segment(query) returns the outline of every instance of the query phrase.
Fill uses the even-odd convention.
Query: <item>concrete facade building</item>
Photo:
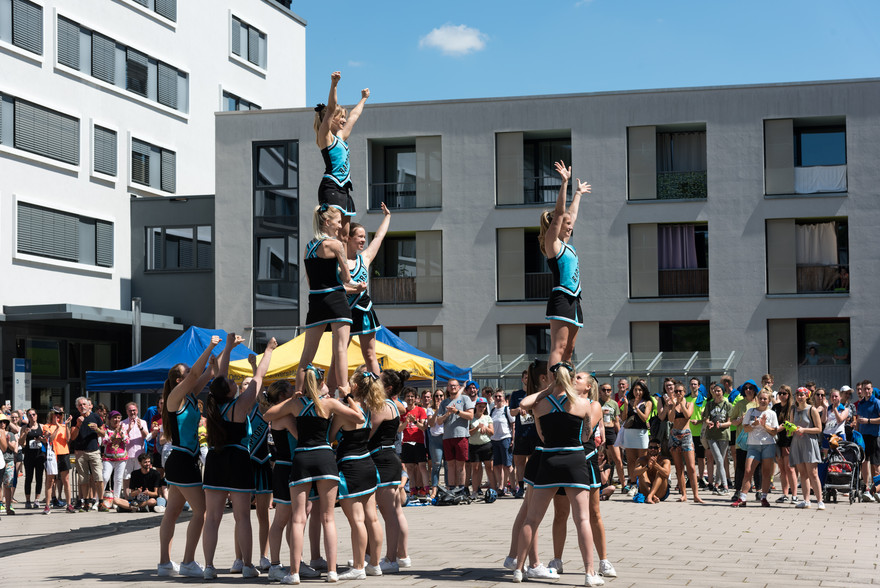
[[[303,106],[305,99],[305,22],[289,10],[289,3],[270,0],[231,0],[225,3],[169,0],[99,0],[79,3],[60,0],[0,0],[0,235],[0,306],[0,369],[4,395],[9,397],[12,359],[30,357],[33,363],[33,404],[42,408],[83,393],[85,370],[125,368],[131,361],[132,252],[130,234],[131,200],[214,193],[214,111]],[[177,257],[171,263],[171,252],[149,271],[170,273],[197,263],[192,246],[185,243],[186,228],[167,218]],[[147,302],[143,321],[145,339],[167,340],[183,327],[173,311],[151,311]],[[213,226],[201,225],[195,239],[211,245]]]
[[[877,252],[880,247],[877,158],[880,153],[880,79],[368,105],[350,140],[357,221],[374,231],[380,223],[379,202],[384,201],[394,210],[389,237],[371,272],[371,291],[381,320],[429,352],[460,365],[470,365],[488,354],[546,353],[548,334],[544,311],[548,282],[546,263],[537,252],[538,214],[554,200],[559,184],[552,163],[563,158],[576,176],[592,183],[592,194],[583,199],[572,242],[579,252],[585,323],[577,342],[576,355],[704,351],[724,356],[735,350],[741,355],[737,380],[771,371],[779,384],[813,379],[827,386],[864,378],[880,360],[880,331],[874,305],[880,284]],[[314,141],[312,109],[217,114],[215,315],[219,324],[258,331],[256,340],[303,321],[307,285],[298,267],[310,225],[324,163]],[[285,211],[299,210],[276,235],[258,218],[250,239],[241,237],[241,222],[269,205],[263,192],[277,187],[291,199]],[[253,292],[230,285],[262,282],[273,284],[288,315],[270,315]]]

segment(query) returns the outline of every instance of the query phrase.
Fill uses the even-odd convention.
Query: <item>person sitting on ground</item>
[[[655,504],[665,500],[670,495],[669,477],[671,473],[671,461],[660,454],[661,447],[659,441],[651,440],[648,445],[647,454],[637,459],[633,471],[638,481],[638,494],[633,498],[638,502],[643,502],[647,504]],[[643,496],[643,500],[638,500],[639,494]]]
[[[159,513],[164,512],[164,499],[160,499],[158,491],[159,490],[160,476],[158,471],[152,467],[152,461],[149,455],[142,454],[137,458],[141,468],[132,472],[127,493],[122,497],[114,497],[114,504],[118,512],[145,512],[149,509]]]

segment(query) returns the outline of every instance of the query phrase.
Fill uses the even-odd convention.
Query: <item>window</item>
[[[146,227],[146,270],[171,270],[180,271],[208,269],[213,268],[212,226],[190,226],[186,227]]]
[[[442,171],[441,136],[428,136],[411,138],[370,140],[371,160],[369,209],[378,210],[383,202],[390,209],[405,209],[438,207],[441,205]]]
[[[401,234],[386,236],[372,266],[373,275],[370,279],[370,295],[373,301],[380,304],[409,303],[434,303],[442,301],[442,233],[438,231],[422,231],[407,235]]]
[[[261,110],[261,107],[253,103],[243,99],[229,92],[223,91],[222,111],[238,111]]]
[[[267,67],[267,38],[266,34],[236,17],[232,16],[231,44],[233,53],[255,65],[264,69]]]
[[[109,37],[88,29],[69,19],[59,16],[57,21],[58,33],[57,59],[59,64],[76,70],[109,84],[181,112],[186,112],[188,108],[188,75],[172,66],[134,49],[121,44]],[[161,0],[156,0],[157,6]]]
[[[132,0],[135,2],[171,21],[176,21],[177,12],[177,0]]]
[[[685,223],[681,224],[630,224],[630,289],[632,298],[669,297],[704,297],[709,295],[708,241],[708,226],[702,223]]]
[[[849,293],[848,228],[847,218],[830,218],[826,219],[767,219],[766,225],[767,269],[767,294],[792,294]]]
[[[17,47],[38,55],[43,55],[43,11],[41,6],[27,0],[7,0],[0,3],[0,41],[4,41]]]
[[[0,143],[72,165],[79,165],[79,119],[15,97],[4,95],[0,97]]]
[[[117,135],[116,131],[95,125],[93,133],[94,145],[93,171],[116,177],[117,171]]]
[[[815,194],[824,193],[845,193],[847,189],[846,121],[843,116],[809,118],[764,120],[765,146],[765,193],[769,195]]]
[[[628,127],[627,134],[628,200],[662,200],[705,199],[707,195],[707,156],[705,123],[688,123],[675,125]]]
[[[554,166],[554,162],[563,161],[569,166],[572,160],[571,149],[571,137],[558,139],[525,139],[523,149],[524,163],[523,161],[524,203],[555,203],[561,184],[561,179]],[[571,194],[571,187],[572,180],[569,184],[569,194]]]
[[[254,145],[254,296],[254,318],[256,325],[271,326],[285,324],[298,324],[299,278],[298,141],[285,142],[259,143]]]
[[[830,127],[804,127],[795,129],[795,165],[801,167],[846,165],[846,135],[844,127],[832,126]]]
[[[176,188],[176,152],[152,145],[146,142],[132,138],[131,143],[131,182],[167,192],[174,192]]]
[[[442,326],[420,326],[416,327],[388,327],[389,330],[407,343],[415,347],[433,357],[439,359],[443,360],[443,330]]]
[[[497,247],[498,301],[546,300],[552,288],[552,276],[546,258],[541,254],[538,244],[538,228],[497,228]]]
[[[64,212],[28,203],[19,202],[17,208],[17,249],[19,253],[34,255],[53,259],[104,267],[113,267],[114,238],[113,223],[106,221]]]
[[[659,322],[659,352],[692,352],[697,351],[710,352],[710,330],[708,321],[695,321],[691,322]]]

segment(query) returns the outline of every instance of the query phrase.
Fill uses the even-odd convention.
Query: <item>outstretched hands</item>
[[[571,166],[566,167],[563,161],[559,161],[554,163],[555,168],[562,178],[563,182],[568,182],[571,177]]]
[[[591,185],[585,182],[581,182],[579,178],[576,180],[577,186],[576,192],[581,194],[586,193],[591,193]]]

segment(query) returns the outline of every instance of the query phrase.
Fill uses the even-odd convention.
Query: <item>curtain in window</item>
[[[697,268],[697,260],[695,240],[695,226],[688,224],[680,225],[658,225],[658,255],[659,269],[692,269]]]
[[[696,132],[657,133],[657,172],[675,172],[706,171],[707,167],[706,156],[706,131],[694,131]]]
[[[836,222],[830,222],[796,225],[796,264],[801,265],[838,265],[838,247]]]

